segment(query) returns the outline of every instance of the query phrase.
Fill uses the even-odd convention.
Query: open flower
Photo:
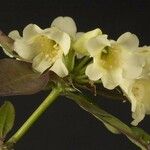
[[[120,36],[117,41],[111,41],[113,40],[108,41],[106,35],[103,35],[90,39],[86,47],[91,57],[93,57],[93,63],[92,63],[87,67],[86,71],[86,75],[92,80],[98,80],[101,78],[103,84],[105,88],[112,89],[113,89],[117,86],[122,82],[123,78],[132,78],[130,79],[136,78],[140,75],[142,71],[143,63],[144,63],[141,58],[136,55],[135,52],[138,47],[139,42],[137,37],[133,34],[132,34],[128,32]]]
[[[9,37],[11,37],[14,41],[14,48],[15,54],[16,52],[19,57],[19,59],[24,61],[31,62],[34,69],[42,73],[47,69],[49,68],[57,74],[62,77],[66,76],[68,74],[68,70],[63,62],[63,55],[67,55],[69,51],[71,42],[70,37],[68,34],[62,31],[55,27],[48,28],[43,30],[41,28],[34,24],[28,24],[23,31],[23,35],[22,38],[17,30],[10,32]]]
[[[133,125],[138,125],[139,122],[144,119],[145,114],[150,114],[150,83],[150,79],[139,79],[135,80],[124,80],[124,81],[120,86],[127,97],[130,101],[132,106],[131,108],[132,112],[132,116],[134,120],[132,122]]]
[[[138,79],[127,79],[123,80],[123,81],[120,85],[120,86],[124,93],[127,97],[131,103],[132,106],[131,109],[133,113],[132,112],[132,116],[134,120],[132,123],[133,125],[137,125],[145,116],[145,114],[150,114],[150,99],[149,101],[150,93],[150,47],[148,46],[142,46],[144,47],[139,47],[135,52],[137,57],[140,57],[144,63],[143,62],[142,72]]]

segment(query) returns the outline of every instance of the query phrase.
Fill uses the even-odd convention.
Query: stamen
[[[57,58],[58,55],[59,57],[60,51],[61,53],[59,46],[55,41],[50,39],[47,37],[43,35],[41,35],[35,38],[33,44],[31,45],[35,48],[40,50],[46,58],[50,58],[48,59],[53,60]]]

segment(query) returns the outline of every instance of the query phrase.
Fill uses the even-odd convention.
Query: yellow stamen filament
[[[59,46],[55,41],[50,39],[47,37],[43,35],[41,35],[34,38],[34,40],[33,45],[32,43],[33,48],[39,49],[43,54],[46,58],[53,59],[57,57],[58,57],[58,56],[60,53],[61,52]]]

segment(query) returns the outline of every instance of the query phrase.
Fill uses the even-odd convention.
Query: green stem
[[[21,127],[6,143],[11,143],[9,144],[17,143],[29,129],[35,122],[45,111],[53,102],[60,94],[62,91],[63,90],[59,87],[55,87],[57,88],[54,88],[48,96],[42,103],[33,113],[28,119]]]
[[[83,59],[78,65],[75,69],[75,71],[80,71],[81,68],[88,62],[90,58],[88,57],[87,57],[83,58]]]
[[[86,71],[87,66],[83,66],[78,72],[78,74],[85,74],[85,69]]]
[[[83,75],[76,76],[76,79],[82,79],[80,80],[87,78],[87,76],[85,74]]]

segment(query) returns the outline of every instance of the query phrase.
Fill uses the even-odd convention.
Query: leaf
[[[49,80],[49,74],[47,73],[42,74],[42,75],[36,72],[34,72],[30,63],[22,62],[17,60],[11,59],[1,59],[0,62],[0,96],[4,96],[19,95],[28,95],[36,93],[43,89],[47,84]]]
[[[111,124],[106,123],[102,120],[101,120],[107,129],[111,132],[115,134],[120,134],[119,130],[110,125]]]
[[[138,131],[138,132],[129,127],[125,124],[122,122],[117,118],[103,110],[101,108],[88,98],[84,96],[79,93],[77,94],[79,95],[72,93],[68,92],[66,96],[71,99],[75,101],[78,105],[88,112],[92,114],[94,116],[99,120],[103,122],[110,131],[114,133],[119,133],[119,132],[127,136],[132,142],[138,146],[143,150],[150,150],[150,142],[149,138],[148,139],[146,138],[150,136],[147,133],[143,132],[139,132],[139,128]],[[141,136],[143,137],[145,138],[141,138]]]
[[[15,111],[13,105],[8,101],[6,101],[0,108],[0,138],[1,138],[3,139],[12,128],[14,124],[15,115]]]

